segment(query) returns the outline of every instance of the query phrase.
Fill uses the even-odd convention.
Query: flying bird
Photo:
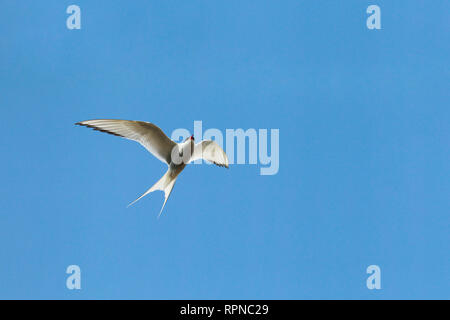
[[[130,206],[148,194],[159,189],[165,193],[165,200],[158,216],[160,216],[171,193],[178,176],[187,164],[199,159],[203,159],[213,163],[219,166],[228,167],[229,162],[226,154],[220,146],[215,142],[211,140],[204,140],[196,144],[193,135],[189,137],[182,143],[177,143],[173,141],[157,126],[148,122],[124,120],[100,119],[77,122],[75,125],[85,126],[96,130],[139,142],[144,147],[157,158],[168,165],[168,169],[161,179],[157,182],[143,194],[128,205]]]

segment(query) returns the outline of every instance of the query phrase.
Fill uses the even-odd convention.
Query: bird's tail
[[[174,186],[177,176],[173,176],[170,171],[170,169],[168,169],[166,173],[161,177],[159,181],[154,184],[154,185],[138,198],[129,204],[128,207],[132,205],[145,196],[150,193],[154,191],[159,190],[163,191],[165,194],[165,199],[163,205],[159,214],[158,217],[159,218],[170,195]]]

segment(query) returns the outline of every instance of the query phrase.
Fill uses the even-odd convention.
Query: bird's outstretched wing
[[[93,129],[129,139],[139,142],[142,145],[151,153],[160,160],[168,164],[171,162],[171,152],[176,143],[169,139],[159,127],[151,123],[140,121],[119,120],[105,119],[99,119],[97,120],[89,120],[76,123],[78,125],[89,127]]]
[[[228,168],[229,163],[228,158],[226,154],[220,146],[215,142],[211,140],[205,140],[195,145],[193,154],[191,157],[190,162],[192,162],[199,159],[203,159],[213,163],[219,166],[223,166]]]

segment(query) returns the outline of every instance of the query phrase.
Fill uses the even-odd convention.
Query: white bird
[[[104,132],[139,142],[143,146],[152,154],[157,158],[168,165],[168,169],[161,179],[136,200],[129,204],[129,206],[133,204],[148,194],[159,189],[165,193],[165,199],[158,217],[160,216],[175,184],[177,177],[187,164],[198,159],[203,159],[220,166],[228,167],[229,162],[226,154],[220,146],[215,142],[211,140],[205,140],[195,144],[193,135],[188,138],[182,143],[177,143],[173,141],[157,126],[151,123],[140,121],[101,119],[96,120],[88,120],[75,123],[77,125],[85,126],[99,131]]]

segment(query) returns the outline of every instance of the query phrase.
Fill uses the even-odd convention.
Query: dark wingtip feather
[[[93,130],[102,132],[117,136],[121,137],[125,137],[124,136],[104,129],[102,129],[93,125],[86,124],[81,122],[78,122],[74,124],[87,127],[93,129]]]
[[[214,164],[220,167],[224,167],[228,169],[229,169],[229,166],[227,164],[223,164],[215,162],[213,162]]]

